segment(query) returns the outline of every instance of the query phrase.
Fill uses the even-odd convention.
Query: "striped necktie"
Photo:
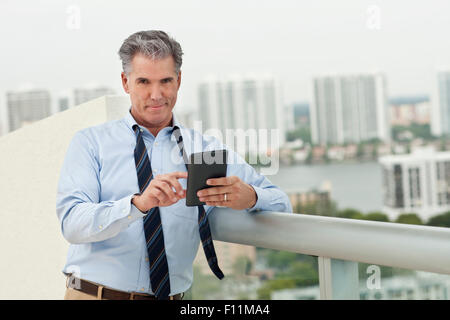
[[[198,218],[199,232],[202,243],[203,248],[208,264],[213,273],[220,279],[221,279],[225,276],[218,266],[218,262],[213,243],[209,224],[207,215],[203,205],[198,205]],[[186,154],[184,150],[184,146],[183,139],[180,133],[180,129],[175,125],[172,132],[176,139],[179,148],[184,160],[186,167],[189,162]]]
[[[168,299],[170,292],[170,287],[169,272],[164,242],[164,236],[162,227],[159,207],[154,207],[148,211],[144,219],[144,230],[149,260],[150,276],[151,287],[153,292],[158,299],[164,300]],[[151,166],[146,147],[142,137],[142,130],[138,125],[134,125],[133,129],[137,135],[136,147],[134,153],[136,167],[140,193],[143,193],[153,177]]]

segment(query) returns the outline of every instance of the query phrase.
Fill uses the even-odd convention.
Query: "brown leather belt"
[[[74,289],[93,296],[99,297],[99,299],[116,300],[157,300],[155,296],[153,295],[134,292],[130,293],[123,291],[116,290],[98,285],[92,282],[77,278],[72,275],[68,275],[67,280],[67,287]],[[169,297],[169,300],[182,300],[184,294],[180,293]]]

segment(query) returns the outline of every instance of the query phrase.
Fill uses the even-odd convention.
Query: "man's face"
[[[154,135],[161,129],[170,124],[173,109],[177,99],[177,94],[181,81],[181,70],[177,76],[175,69],[175,63],[172,56],[161,59],[151,59],[141,54],[136,54],[131,61],[131,72],[126,76],[122,71],[122,82],[124,89],[130,96],[132,107],[131,112],[138,124],[150,129]]]

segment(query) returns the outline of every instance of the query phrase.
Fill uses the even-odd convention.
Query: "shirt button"
[[[130,216],[129,214],[128,219],[131,220],[131,215]]]
[[[101,225],[100,224],[99,229],[102,229],[104,227]]]
[[[155,146],[159,145],[158,144],[158,142],[155,142]]]
[[[151,169],[156,173],[158,170],[156,169]]]
[[[144,261],[147,261],[148,263],[149,259],[148,257],[144,259],[146,260]]]
[[[140,132],[143,132],[143,129],[141,127]]]

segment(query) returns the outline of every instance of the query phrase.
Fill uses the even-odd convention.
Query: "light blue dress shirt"
[[[56,209],[64,238],[70,243],[66,264],[63,269],[63,273],[72,273],[76,276],[118,290],[153,294],[150,286],[148,258],[143,227],[143,213],[131,203],[131,198],[139,192],[134,156],[136,137],[132,127],[137,122],[128,111],[124,118],[81,130],[75,134],[69,145],[60,174],[57,193]],[[186,207],[184,198],[172,205],[160,208],[167,259],[170,272],[171,295],[184,292],[190,288],[193,280],[193,270],[192,265],[200,243],[197,207]],[[180,127],[187,155],[201,151],[227,149],[229,164],[227,168],[227,176],[237,176],[254,188],[258,197],[255,206],[247,211],[251,212],[261,210],[292,212],[292,208],[286,194],[274,185],[265,177],[259,174],[236,153],[214,137],[202,135],[192,129],[184,128],[173,116],[173,124]],[[176,171],[187,171],[172,132],[173,127],[165,127],[155,137],[145,128],[140,126],[143,130],[143,135],[154,175],[170,173]],[[185,190],[187,179],[178,179]],[[204,205],[208,215],[214,208]]]

